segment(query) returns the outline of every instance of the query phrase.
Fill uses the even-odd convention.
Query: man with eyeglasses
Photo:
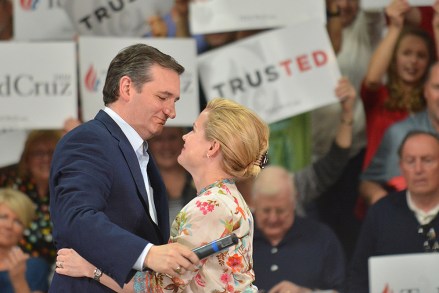
[[[345,275],[345,268],[344,253],[340,243],[336,236],[329,227],[310,219],[297,216],[295,212],[297,193],[292,174],[282,167],[274,166],[269,166],[262,171],[255,180],[253,188],[253,200],[255,220],[254,252],[253,256],[256,279],[255,283],[261,292],[287,292],[291,293],[302,292],[334,292],[333,290],[341,291]]]
[[[407,185],[407,189],[389,194],[370,207],[366,216],[357,245],[348,279],[348,292],[360,293],[369,292],[368,261],[370,256],[431,252],[439,252],[439,245],[436,231],[439,232],[439,219],[437,215],[439,211],[439,134],[420,130],[415,130],[408,133],[403,140],[398,150],[401,173]]]

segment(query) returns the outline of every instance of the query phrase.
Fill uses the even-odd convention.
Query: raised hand
[[[386,15],[388,16],[390,21],[390,25],[400,28],[402,28],[403,27],[406,13],[411,9],[410,5],[407,0],[394,0],[386,7],[385,12],[386,10]]]

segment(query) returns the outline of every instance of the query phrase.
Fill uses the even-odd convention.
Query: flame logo
[[[20,0],[20,4],[23,10],[29,11],[32,10],[36,10],[37,5],[39,1],[40,0]]]
[[[382,293],[393,293],[393,290],[390,288],[388,283],[386,283],[384,290],[383,289]]]
[[[99,81],[97,78],[96,70],[94,68],[92,64],[85,75],[85,81],[84,79],[86,89],[91,92],[95,92],[96,91],[98,87]]]

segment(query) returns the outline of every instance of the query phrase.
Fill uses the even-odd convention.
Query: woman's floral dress
[[[186,271],[179,277],[172,278],[168,275],[152,272],[140,272],[135,275],[134,282],[135,292],[257,292],[257,288],[252,283],[255,278],[253,268],[252,252],[253,246],[253,217],[248,207],[237,188],[233,180],[225,179],[214,183],[205,188],[190,202],[179,213],[172,225],[170,243],[178,242],[192,249],[200,246],[227,235],[233,232],[240,238],[238,244],[216,254],[203,259],[199,268],[196,272]]]

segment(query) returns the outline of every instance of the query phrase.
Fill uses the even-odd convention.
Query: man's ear
[[[132,92],[134,89],[132,79],[127,76],[123,76],[119,81],[119,98],[127,102],[128,101],[131,99]]]

